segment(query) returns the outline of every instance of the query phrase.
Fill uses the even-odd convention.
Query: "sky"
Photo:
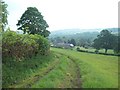
[[[39,11],[43,15],[49,26],[48,30],[51,31],[65,29],[77,28],[82,29],[87,29],[104,28],[113,28],[118,27],[118,1],[120,0],[3,0],[8,4],[8,8],[7,9],[9,13],[8,18],[8,26],[13,30],[17,30],[17,26],[16,25],[18,21],[27,8],[28,7],[36,7]]]

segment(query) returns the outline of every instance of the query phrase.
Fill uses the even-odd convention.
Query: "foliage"
[[[43,37],[39,35],[35,35],[37,34],[33,35],[23,34],[24,35],[20,34],[16,34],[18,33],[11,31],[7,31],[3,33],[2,46],[3,48],[2,52],[3,54],[3,58],[8,57],[12,57],[17,59],[15,60],[19,60],[23,58],[28,58],[26,57],[31,58],[33,56],[38,54],[39,53],[43,55],[47,55],[49,51],[50,46],[48,40]],[[4,63],[4,58],[3,61]]]
[[[7,19],[8,13],[7,9],[8,5],[3,1],[1,0],[0,3],[0,21],[2,21],[2,23],[0,22],[1,25],[0,26],[2,26],[2,31],[4,31],[5,27],[8,23]]]
[[[56,62],[56,58],[53,58],[56,56],[52,53],[48,54],[50,55],[45,56],[41,55],[37,55],[37,56],[30,58],[32,59],[27,59],[20,62],[17,62],[13,59],[11,57],[3,59],[7,62],[6,63],[2,63],[2,87],[5,88],[9,88],[9,86],[11,86],[25,80],[26,79],[28,79],[30,77],[34,76],[34,75],[45,71],[43,70],[46,69],[49,64],[50,67],[55,60]],[[30,82],[29,80],[26,81]]]
[[[17,24],[18,27],[19,25],[18,30],[23,30],[24,34],[26,33],[31,34],[37,34],[41,35],[45,37],[49,36],[50,32],[47,30],[45,29],[49,27],[47,23],[43,18],[43,17],[36,7],[28,7],[27,9],[23,14]]]
[[[108,49],[113,49],[113,45],[115,42],[114,43],[115,39],[114,41],[115,38],[113,34],[111,34],[111,32],[107,30],[103,30],[100,32],[100,36],[99,34],[96,39],[94,41],[93,47],[99,50],[100,48],[104,48],[105,50],[105,52],[106,54]]]
[[[80,51],[80,48],[78,47],[75,49],[78,51]]]
[[[119,33],[117,37],[116,35],[115,38],[114,48],[113,48],[115,53],[120,53],[120,36]]]
[[[75,46],[76,46],[76,42],[75,39],[72,38],[72,39],[68,41],[68,43],[73,44]]]
[[[89,32],[79,33],[75,32],[77,33],[73,33],[69,32],[72,34],[67,33],[63,33],[66,35],[63,35],[60,33],[56,31],[57,32],[51,32],[50,36],[49,37],[49,41],[50,39],[51,43],[55,44],[53,43],[64,43],[62,42],[66,43],[70,43],[71,39],[74,39],[76,43],[77,47],[78,46],[88,47],[92,45],[93,41],[97,36],[99,33],[97,32]]]
[[[0,32],[0,58],[2,58],[2,34]]]

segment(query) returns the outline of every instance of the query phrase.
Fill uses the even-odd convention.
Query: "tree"
[[[79,46],[82,47],[88,46],[87,45],[88,43],[86,38],[80,38],[79,42]]]
[[[5,27],[8,23],[7,19],[8,13],[7,9],[8,5],[3,1],[0,1],[0,21],[3,21],[1,22],[0,23],[0,27],[2,27],[2,31],[4,31]]]
[[[114,41],[115,39],[114,47],[114,51],[115,53],[119,53],[120,51],[120,34],[119,36],[120,32],[117,37],[116,35],[115,37]]]
[[[56,43],[62,43],[63,42],[61,38],[60,37],[56,37],[55,39]]]
[[[96,38],[97,39],[94,39],[93,43],[94,41],[93,46],[95,48],[96,48],[97,51],[100,50],[101,46],[100,47],[101,44],[100,39]]]
[[[26,11],[25,11],[16,25],[18,26],[18,30],[22,30],[24,33],[25,35],[25,33],[32,34],[37,34],[41,35],[45,37],[49,36],[50,32],[47,30],[45,29],[49,27],[47,23],[43,18],[43,17],[36,7],[28,7]]]
[[[115,37],[112,33],[111,35],[111,32],[105,29],[106,30],[102,30],[100,33],[100,36],[99,34],[95,40],[94,41],[94,45],[93,43],[94,48],[98,49],[99,51],[100,48],[104,48],[105,50],[105,52],[106,54],[108,49],[113,49],[113,44],[114,46],[115,40],[114,42]]]
[[[75,39],[71,39],[69,43],[74,45],[75,47],[76,45]]]

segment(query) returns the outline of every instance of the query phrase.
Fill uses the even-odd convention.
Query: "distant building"
[[[74,47],[74,45],[72,44],[68,44],[72,47]]]
[[[56,43],[52,46],[60,48],[71,48],[75,46],[73,44],[63,43]]]

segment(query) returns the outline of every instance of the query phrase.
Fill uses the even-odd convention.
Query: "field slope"
[[[39,56],[39,55],[31,60],[25,61],[18,63],[12,61],[11,64],[12,66],[7,65],[9,66],[3,64],[3,71],[4,77],[2,78],[7,80],[3,82],[3,86],[5,87],[14,88],[117,88],[118,86],[118,57],[116,56],[109,56],[96,54],[92,54],[88,53],[78,52],[74,50],[61,49],[55,48],[51,48],[51,52],[50,55],[46,56]],[[31,68],[31,62],[32,64],[32,68],[34,69],[29,69],[30,66]],[[12,67],[12,73],[9,72],[11,72],[10,67]],[[25,66],[29,67],[27,68],[23,67]],[[15,81],[17,82],[13,83],[11,83]],[[37,64],[37,68],[36,66]]]
[[[48,60],[48,57],[49,57],[49,61],[48,62],[50,63],[46,63],[46,62],[42,64],[42,68],[38,68],[37,70],[34,70],[34,72],[32,72],[30,76],[25,78],[26,79],[20,80],[19,79],[18,83],[7,86],[10,88],[81,88],[80,74],[79,69],[77,65],[74,61],[74,60],[69,57],[53,51],[51,51],[51,56],[49,56],[44,57],[43,61],[44,60]],[[38,55],[37,62],[40,59]],[[16,75],[17,76],[18,75],[14,74],[17,79]],[[36,63],[36,60],[35,61]]]
[[[118,88],[118,57],[116,56],[110,56],[95,54],[86,53],[73,51],[74,50],[68,50],[53,48],[51,48],[51,50],[56,52],[57,53],[61,53],[65,55],[69,56],[77,61],[75,62],[79,64],[79,65],[81,77],[82,83],[82,87],[85,88]]]

